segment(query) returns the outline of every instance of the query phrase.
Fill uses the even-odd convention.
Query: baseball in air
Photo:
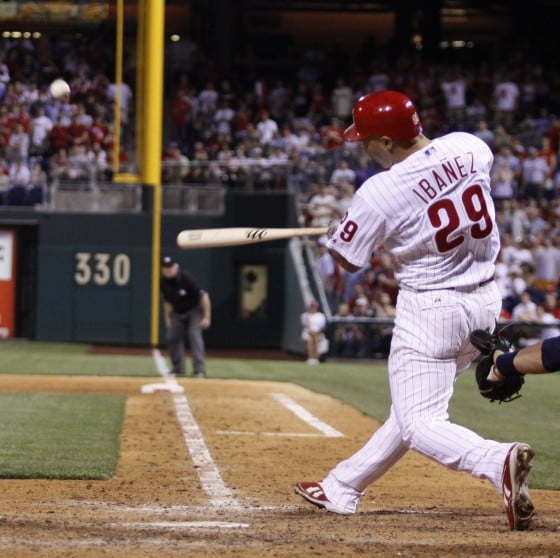
[[[54,80],[51,84],[49,89],[51,95],[53,99],[60,99],[64,98],[70,94],[70,87],[68,83],[63,79],[59,78]]]

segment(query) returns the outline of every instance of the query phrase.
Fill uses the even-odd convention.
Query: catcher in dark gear
[[[533,374],[550,373],[560,370],[560,337],[554,337],[514,351],[510,351],[510,345],[496,333],[492,334],[488,331],[476,330],[470,335],[470,341],[483,355],[476,368],[476,379],[481,395],[493,401],[507,402],[517,398],[524,381],[524,374]]]

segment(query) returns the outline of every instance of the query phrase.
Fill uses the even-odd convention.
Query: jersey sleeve
[[[327,247],[335,251],[350,263],[359,267],[364,267],[369,264],[372,254],[377,247],[384,242],[386,230],[386,220],[382,212],[372,206],[369,201],[357,193],[354,198],[346,214],[340,222],[335,233],[328,241]]]

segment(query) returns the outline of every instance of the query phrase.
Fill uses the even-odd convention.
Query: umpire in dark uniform
[[[211,323],[211,303],[208,293],[201,289],[197,281],[176,262],[169,256],[162,257],[160,289],[163,299],[165,324],[167,332],[167,342],[170,358],[173,366],[172,373],[179,375],[186,375],[185,358],[185,332],[188,336],[192,354],[193,376],[202,377],[206,376],[205,357],[205,346],[203,336],[203,331],[209,328]]]

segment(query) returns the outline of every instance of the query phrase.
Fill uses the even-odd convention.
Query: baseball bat
[[[179,233],[177,237],[177,245],[183,249],[193,249],[247,245],[263,242],[306,236],[323,235],[327,233],[328,228],[324,227],[278,228],[261,228],[234,227],[230,228],[199,229],[189,230],[184,230]]]

